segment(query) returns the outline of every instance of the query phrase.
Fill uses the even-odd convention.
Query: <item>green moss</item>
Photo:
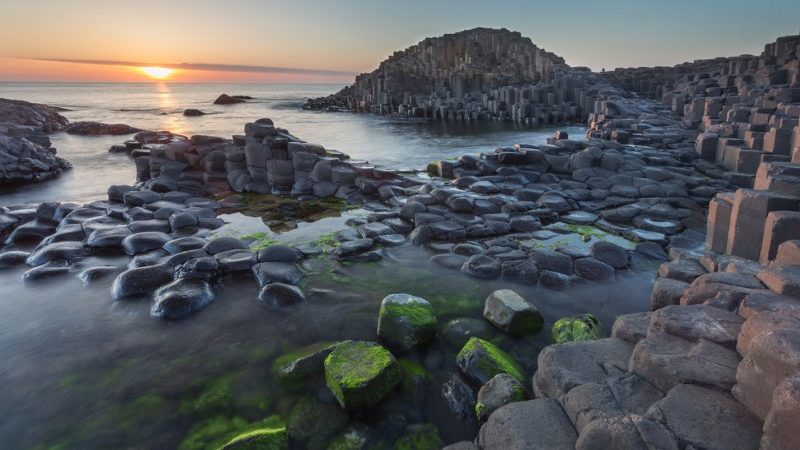
[[[601,333],[599,321],[592,314],[586,314],[582,316],[566,317],[558,320],[553,326],[551,333],[551,337],[555,343],[561,343],[575,341],[593,340],[601,337]]]
[[[325,373],[327,385],[342,406],[346,409],[351,409],[374,405],[389,393],[400,380],[400,369],[393,355],[380,345],[371,342],[361,341],[345,341],[337,346],[325,359]]]
[[[324,368],[324,360],[337,343],[325,341],[316,343],[310,345],[284,354],[275,359],[272,365],[272,370],[273,374],[281,378],[294,379],[301,379],[316,373],[321,373]]]
[[[242,434],[236,437],[223,446],[223,450],[288,450],[289,446],[287,432],[285,428],[265,428]]]
[[[594,227],[587,225],[565,224],[564,228],[571,232],[578,234],[585,237],[593,237],[602,240],[606,240],[610,233],[607,233]]]
[[[482,412],[485,407],[485,405],[480,402],[477,402],[475,406],[475,412],[477,417],[480,418]]]
[[[292,228],[292,224],[301,221],[312,222],[323,218],[339,216],[344,211],[358,207],[342,199],[332,198],[302,201],[288,197],[266,194],[244,193],[239,195],[244,207],[227,209],[222,211],[228,213],[237,212],[254,217],[260,217],[274,231],[284,231]]]
[[[434,425],[430,424],[415,424],[408,426],[405,433],[394,445],[393,450],[439,450],[444,446],[444,442],[439,435],[438,431]]]
[[[457,355],[457,361],[460,368],[471,377],[482,383],[484,383],[496,375],[502,373],[507,373],[523,383],[525,382],[525,376],[522,369],[511,356],[492,343],[476,337],[471,337]]]
[[[407,359],[399,359],[398,362],[401,372],[401,385],[405,398],[411,403],[415,405],[420,405],[424,399],[427,385],[432,376],[422,365],[415,361]]]
[[[240,417],[215,416],[194,425],[184,438],[178,447],[179,450],[217,450],[233,439],[243,434],[258,430],[269,429],[285,429],[283,423],[278,416],[271,416],[259,421],[249,422]]]
[[[381,314],[385,314],[396,317],[407,322],[413,326],[418,327],[423,327],[436,326],[437,322],[435,317],[432,313],[432,309],[427,305],[416,303],[410,303],[402,304],[390,303],[382,306]]]
[[[348,416],[337,404],[321,403],[311,396],[307,394],[294,405],[288,419],[287,428],[292,441],[301,442],[310,448],[321,448],[331,435],[344,428],[348,420]]]
[[[225,374],[206,383],[198,394],[190,394],[182,398],[180,407],[181,413],[190,414],[196,417],[206,417],[211,415],[231,413],[234,405],[234,388],[235,374]]]
[[[249,234],[241,236],[240,239],[245,240],[252,240],[250,246],[251,250],[257,251],[263,249],[267,248],[277,243],[278,242],[268,237],[267,232],[257,232],[255,233]]]

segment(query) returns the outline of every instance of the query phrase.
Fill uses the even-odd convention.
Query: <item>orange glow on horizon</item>
[[[101,65],[20,59],[0,56],[0,82],[107,82],[140,83],[144,82],[167,83],[336,83],[347,84],[352,82],[352,76],[329,76],[310,74],[262,73],[232,72],[208,70],[187,70],[162,68],[173,71],[165,78],[159,78],[149,75],[142,70],[145,66]]]
[[[174,69],[167,68],[161,67],[150,66],[148,67],[139,67],[138,69],[143,73],[149,77],[160,80],[169,77],[174,71]]]

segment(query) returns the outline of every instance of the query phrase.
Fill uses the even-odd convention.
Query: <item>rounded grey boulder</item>
[[[261,290],[258,295],[259,301],[271,307],[278,307],[301,302],[305,300],[305,296],[300,288],[288,284],[277,282],[266,284]]]
[[[181,319],[203,308],[213,301],[215,295],[207,282],[199,279],[185,279],[187,278],[174,281],[155,290],[151,314],[156,317],[171,320]]]
[[[163,264],[130,269],[122,273],[116,278],[111,287],[112,297],[116,300],[121,300],[136,296],[148,295],[163,285],[173,280],[173,271],[171,266]]]
[[[149,231],[132,234],[126,237],[121,241],[122,247],[126,254],[131,255],[136,255],[153,250],[162,248],[164,244],[172,240],[172,237],[168,234],[156,231]]]

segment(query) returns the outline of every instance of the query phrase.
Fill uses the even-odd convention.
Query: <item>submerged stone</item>
[[[456,360],[459,367],[466,375],[475,381],[484,384],[497,374],[506,373],[510,375],[521,382],[524,382],[525,375],[522,369],[512,357],[492,343],[476,337],[471,337],[458,354]]]
[[[551,334],[553,341],[558,344],[573,341],[595,340],[601,337],[600,325],[598,320],[591,314],[586,314],[582,316],[567,317],[560,319],[554,323]]]
[[[261,429],[242,434],[236,437],[223,446],[221,450],[288,450],[289,447],[287,431],[285,427],[280,428],[269,428]]]
[[[427,300],[407,294],[391,294],[383,299],[379,315],[377,333],[380,338],[390,347],[399,350],[406,351],[423,346],[433,340],[436,334],[437,320],[431,305]]]
[[[300,288],[287,284],[278,282],[274,282],[266,285],[259,291],[258,298],[260,302],[274,308],[301,302],[305,300],[305,296]]]
[[[338,345],[325,359],[325,373],[327,385],[342,407],[347,410],[359,409],[375,405],[388,395],[400,381],[400,368],[394,356],[387,350],[374,342],[362,341],[345,341]]]
[[[151,314],[156,317],[172,320],[183,318],[207,306],[214,298],[214,294],[207,282],[199,279],[184,278],[176,280],[158,289],[154,294],[153,305],[151,310]]]
[[[273,362],[272,369],[273,373],[282,378],[291,379],[302,379],[317,373],[321,373],[324,369],[324,362],[327,356],[331,353],[338,343],[326,342],[319,342],[280,356]]]

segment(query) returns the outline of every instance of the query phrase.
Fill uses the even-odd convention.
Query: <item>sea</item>
[[[422,169],[431,161],[467,153],[477,153],[517,143],[543,143],[556,128],[536,128],[526,125],[496,122],[459,123],[353,113],[309,111],[301,108],[307,99],[332,94],[344,86],[336,84],[187,84],[151,83],[0,83],[0,98],[18,99],[65,108],[62,114],[72,122],[89,121],[120,123],[147,130],[165,130],[188,136],[198,134],[228,137],[243,133],[244,124],[265,117],[271,118],[277,126],[288,129],[294,136],[349,154],[353,159],[366,160],[378,166],[399,169]],[[0,188],[0,205],[56,200],[87,201],[104,197],[108,185],[132,183],[136,177],[132,161],[125,155],[108,154],[108,148],[125,140],[131,136],[76,136],[61,132],[50,135],[59,155],[72,162],[74,169],[53,181],[11,188]],[[245,103],[233,105],[214,105],[213,101],[222,93],[254,97]],[[198,109],[208,114],[198,117],[185,117],[183,111],[190,108]],[[582,136],[585,130],[582,126],[560,127],[572,134]]]

